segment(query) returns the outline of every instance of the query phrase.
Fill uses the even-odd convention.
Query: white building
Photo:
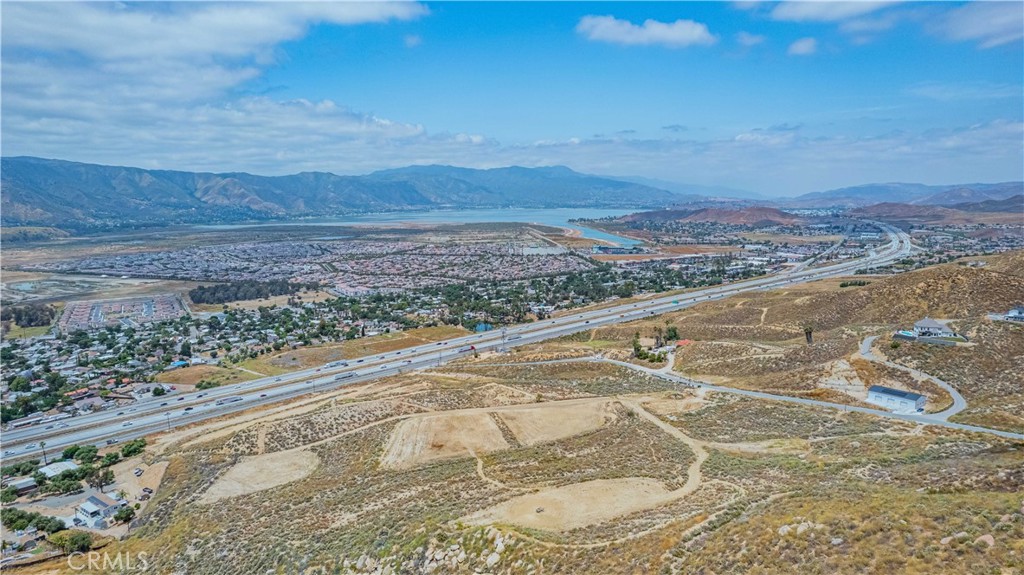
[[[72,461],[58,461],[40,468],[37,470],[49,479],[61,474],[62,472],[75,470],[79,468],[78,464]]]
[[[1024,306],[1016,306],[1009,311],[1005,314],[1004,319],[1008,321],[1017,321],[1024,322]]]
[[[950,337],[955,335],[953,331],[945,325],[933,319],[927,317],[914,324],[914,332],[919,337]]]
[[[867,402],[884,408],[894,412],[912,412],[924,409],[926,401],[925,396],[911,392],[874,385],[869,388],[868,393]]]

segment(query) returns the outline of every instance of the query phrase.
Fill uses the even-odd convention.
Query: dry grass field
[[[241,370],[213,365],[200,364],[177,369],[170,371],[162,372],[155,377],[156,382],[178,385],[188,385],[193,386],[204,380],[220,385],[232,384],[257,378],[258,375]]]

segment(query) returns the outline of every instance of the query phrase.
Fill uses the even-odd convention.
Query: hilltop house
[[[1018,305],[1010,310],[1005,314],[1004,319],[1008,321],[1017,321],[1024,322],[1024,306]]]
[[[106,528],[106,523],[104,520],[113,516],[122,507],[126,505],[126,502],[122,500],[116,500],[103,493],[98,493],[88,497],[85,501],[76,507],[75,512],[76,517],[80,516],[85,518],[88,526],[99,528]]]
[[[951,337],[955,335],[953,331],[945,325],[933,319],[927,317],[914,324],[914,332],[917,337]]]
[[[887,409],[894,412],[910,412],[923,410],[926,402],[925,396],[911,392],[894,389],[882,386],[874,385],[869,388],[868,393],[867,402]]]

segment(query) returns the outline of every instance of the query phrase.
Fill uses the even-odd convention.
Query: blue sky
[[[949,183],[1024,179],[1024,49],[1024,4],[1017,2],[822,2],[296,3],[57,4],[4,2],[2,6],[2,153],[154,168],[282,174],[313,170],[352,174],[422,162],[479,167],[562,164],[591,173],[643,176],[786,195],[874,181]]]

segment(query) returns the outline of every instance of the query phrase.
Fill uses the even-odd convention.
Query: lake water
[[[435,224],[456,223],[521,222],[567,228],[578,230],[584,238],[607,241],[625,247],[637,245],[638,241],[570,223],[568,220],[582,218],[593,219],[607,217],[615,217],[635,212],[637,210],[612,209],[561,208],[557,209],[485,209],[414,211],[400,211],[381,213],[352,215],[335,218],[324,218],[270,222],[255,224],[237,224],[202,226],[195,227],[211,229],[227,229],[263,226],[300,225],[359,225],[417,223]]]

